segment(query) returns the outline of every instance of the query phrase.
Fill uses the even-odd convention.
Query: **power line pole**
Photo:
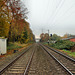
[[[48,46],[49,44],[49,29],[48,31]]]
[[[43,34],[43,30],[42,28],[42,32]]]
[[[49,39],[49,29],[48,31],[48,41]]]

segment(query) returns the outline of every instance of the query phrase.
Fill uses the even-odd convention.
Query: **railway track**
[[[70,60],[75,63],[75,59],[72,58],[58,51],[54,49],[49,47],[49,46],[44,45],[44,46],[57,53],[61,55],[69,60]]]
[[[54,52],[41,44],[40,45],[38,44],[34,44],[34,45],[30,47],[23,53],[14,59],[15,60],[8,65],[2,70],[0,71],[0,75],[74,75],[74,73],[69,69],[75,70],[72,68],[66,68],[68,67],[64,65],[61,61],[62,60],[59,60],[63,57],[59,57],[60,59],[59,59],[56,57],[60,56],[60,54],[58,55],[54,54],[57,52],[53,53],[51,52]],[[64,61],[66,59],[67,61],[68,59],[64,57]],[[68,62],[71,61],[70,59]],[[74,63],[73,60],[72,62]]]
[[[30,47],[26,50],[24,51],[26,52],[24,52],[17,57],[10,63],[5,67],[3,67],[5,68],[0,71],[0,75],[26,75],[28,70],[28,66],[29,67],[33,57],[35,46],[35,44],[33,48],[32,46]]]
[[[24,75],[28,75],[28,71],[33,58],[33,56],[35,51],[33,51],[30,59],[28,63],[24,72]]]
[[[29,67],[27,67],[27,75],[67,75],[69,74],[65,72],[60,66],[61,65],[58,65],[57,61],[56,63],[54,59],[47,54],[47,52],[45,52],[43,48],[37,44],[37,46],[34,54],[33,59]]]
[[[47,46],[45,46],[41,44],[40,44],[43,48],[52,58],[58,62],[69,75],[75,75],[75,60],[70,57],[67,56],[51,48]]]

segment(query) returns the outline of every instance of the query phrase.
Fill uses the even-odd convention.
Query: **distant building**
[[[69,38],[64,38],[61,40],[69,40],[73,42],[75,42],[75,37],[71,37]]]
[[[0,37],[0,54],[3,54],[7,53],[7,38]]]
[[[69,41],[75,42],[75,38],[72,38],[68,40],[71,40]]]

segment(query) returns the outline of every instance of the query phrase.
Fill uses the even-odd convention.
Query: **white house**
[[[7,38],[0,37],[0,54],[3,54],[7,53]]]

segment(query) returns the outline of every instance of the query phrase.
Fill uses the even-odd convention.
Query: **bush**
[[[75,43],[75,42],[72,42],[68,40],[58,40],[54,45],[53,43],[49,45],[51,46],[58,49],[65,49],[70,50],[73,45],[74,47]]]
[[[23,47],[21,46],[16,45],[18,44],[12,43],[10,42],[8,46],[7,45],[7,50],[15,49]]]

